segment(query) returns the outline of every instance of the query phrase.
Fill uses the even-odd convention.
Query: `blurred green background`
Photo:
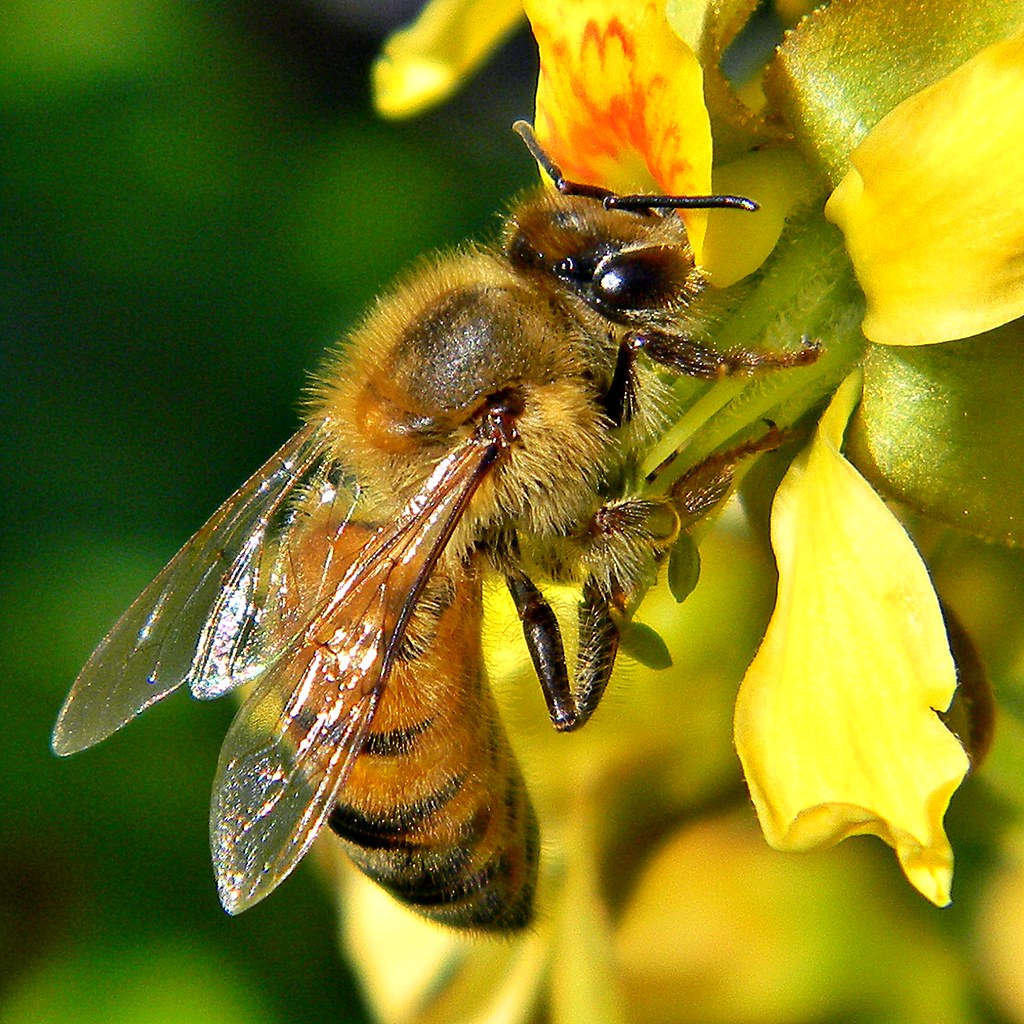
[[[359,996],[336,951],[333,908],[313,868],[305,865],[271,899],[234,920],[217,903],[207,845],[206,816],[217,748],[233,710],[230,701],[200,706],[179,695],[93,751],[62,761],[49,753],[49,731],[74,675],[112,622],[187,537],[298,426],[297,402],[321,355],[395,272],[429,249],[494,232],[496,210],[533,177],[533,167],[507,126],[532,110],[533,55],[524,36],[498,56],[470,94],[408,125],[383,123],[371,113],[367,71],[383,35],[413,13],[381,4],[338,10],[298,0],[244,4],[151,0],[6,0],[0,24],[0,367],[6,395],[0,405],[1,701],[13,742],[0,748],[0,1022],[362,1021]]]

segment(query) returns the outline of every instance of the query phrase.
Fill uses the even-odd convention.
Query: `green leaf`
[[[667,580],[671,592],[677,603],[682,603],[696,587],[700,573],[700,557],[698,548],[691,537],[687,533],[682,533],[670,552],[668,567]]]

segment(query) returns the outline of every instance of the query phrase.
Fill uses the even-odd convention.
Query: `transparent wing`
[[[94,652],[74,684],[58,718],[51,741],[56,754],[66,755],[96,744],[176,689],[192,675],[199,679],[199,696],[216,695],[252,676],[255,665],[247,664],[248,676],[231,679],[232,651],[240,648],[258,615],[268,540],[287,524],[287,500],[297,489],[327,478],[326,437],[321,423],[313,423],[297,433],[235,493],[187,543],[125,613]]]
[[[347,527],[358,502],[359,490],[353,481],[341,478],[341,467],[332,461],[314,461],[301,489],[301,501],[290,501],[276,511],[268,522],[253,533],[231,565],[204,625],[186,681],[196,699],[213,699],[252,680],[273,663],[311,619],[327,587],[326,573],[333,560],[338,538]]]
[[[314,602],[318,606],[305,631],[263,676],[233,722],[222,749],[211,809],[211,843],[222,903],[233,914],[265,897],[298,863],[322,827],[362,746],[409,620],[423,588],[471,496],[494,460],[496,445],[470,439],[446,458],[395,522],[374,529],[353,523],[335,538],[340,554],[333,559],[326,594],[290,595],[302,605]]]

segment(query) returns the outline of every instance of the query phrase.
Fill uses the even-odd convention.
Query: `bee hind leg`
[[[576,717],[564,731],[576,729],[585,724],[599,705],[613,670],[619,645],[620,631],[611,613],[611,603],[591,577],[585,584],[578,611],[578,649],[576,671],[575,699]]]
[[[553,609],[530,578],[521,569],[508,569],[505,575],[507,586],[516,606],[529,652],[543,691],[552,723],[558,731],[574,729],[577,716],[576,706],[569,680],[560,628]]]
[[[559,732],[575,731],[587,722],[599,704],[612,671],[618,646],[619,632],[611,614],[609,603],[591,578],[585,583],[579,609],[579,644],[574,684],[570,684],[561,632],[555,613],[534,583],[522,570],[508,570],[506,574],[506,582],[516,606],[534,667],[540,681],[552,723]]]

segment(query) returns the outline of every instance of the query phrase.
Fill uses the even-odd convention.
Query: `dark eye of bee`
[[[616,309],[636,309],[659,306],[679,288],[680,272],[685,269],[679,266],[678,254],[671,249],[659,247],[649,247],[644,249],[611,255],[594,268],[592,291],[594,298],[602,305]]]

